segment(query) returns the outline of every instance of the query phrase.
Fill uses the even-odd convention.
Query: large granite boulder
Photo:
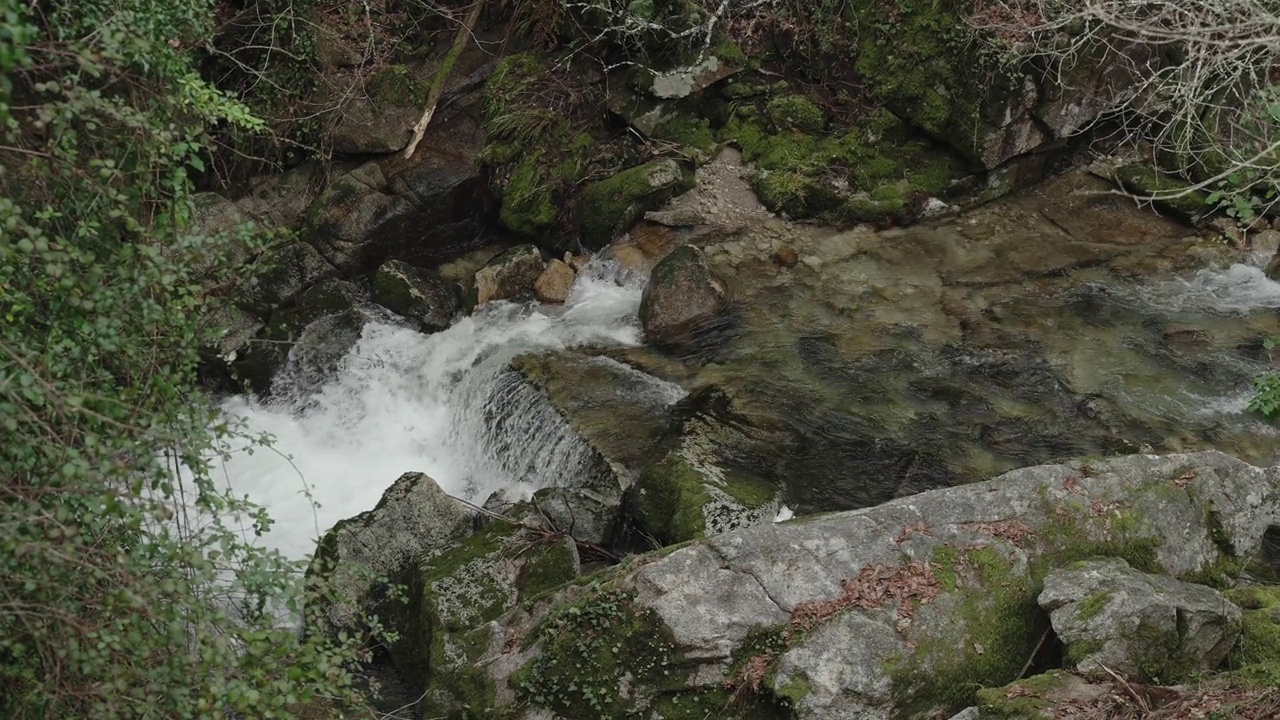
[[[1049,612],[1054,631],[1065,646],[1067,657],[1081,673],[1104,674],[1108,669],[1147,682],[1177,683],[1194,674],[1217,669],[1240,636],[1242,612],[1225,597],[1211,588],[1135,570],[1123,558],[1106,559],[1083,561],[1047,574],[1039,600],[1040,606]]]
[[[1254,557],[1270,527],[1280,524],[1280,468],[1260,469],[1216,452],[1163,456],[1144,455],[1025,468],[986,482],[935,490],[870,508],[733,531],[629,564],[591,584],[563,588],[545,603],[530,603],[495,621],[487,647],[469,667],[485,677],[485,703],[519,718],[576,717],[582,707],[613,716],[682,717],[676,710],[691,707],[721,717],[759,717],[783,711],[800,720],[942,716],[975,704],[977,688],[1000,686],[1017,678],[1049,628],[1050,619],[1037,602],[1048,573],[1079,560],[1114,556],[1145,572],[1220,585],[1232,582],[1245,558]]]
[[[247,269],[248,279],[236,290],[236,303],[261,317],[268,317],[272,311],[291,302],[302,292],[320,281],[335,277],[338,273],[313,246],[300,242],[295,242],[265,252]]]
[[[727,324],[730,300],[724,283],[711,268],[704,253],[698,247],[687,245],[676,248],[653,268],[641,301],[640,318],[647,339],[659,345],[680,349],[696,348]]]
[[[378,609],[377,590],[389,580],[396,583],[413,564],[424,562],[448,549],[471,532],[473,518],[463,505],[447,495],[433,479],[421,473],[411,472],[403,475],[386,491],[376,508],[334,525],[322,539],[308,573],[308,583],[321,594],[323,601],[308,609],[308,628],[314,631],[334,632],[363,629],[363,616]]]
[[[369,162],[338,178],[316,200],[308,211],[306,222],[309,241],[336,267],[349,277],[371,271],[390,255],[389,249],[420,232],[414,207],[407,199],[387,192],[387,180],[379,164]]]

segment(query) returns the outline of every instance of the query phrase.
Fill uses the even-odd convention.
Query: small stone
[[[576,276],[573,269],[562,261],[553,259],[534,283],[534,295],[540,302],[549,303],[563,303],[569,295]]]
[[[571,252],[566,252],[564,256],[563,262],[573,269],[576,272],[581,272],[586,269],[590,261],[589,255],[576,255]]]
[[[773,258],[776,263],[782,267],[787,268],[794,267],[799,261],[799,254],[794,248],[788,245],[780,245],[774,254]]]

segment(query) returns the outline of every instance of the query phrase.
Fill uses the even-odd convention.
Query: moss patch
[[[1135,164],[1121,167],[1116,172],[1116,178],[1125,190],[1138,196],[1148,196],[1180,192],[1188,186],[1186,182],[1161,173],[1151,167]],[[1202,224],[1211,208],[1207,201],[1208,196],[1200,191],[1192,191],[1180,197],[1154,202],[1156,207],[1189,224]]]
[[[508,56],[501,61],[486,84],[483,116],[486,144],[481,153],[481,160],[493,168],[492,185],[500,202],[499,223],[517,235],[534,240],[546,240],[556,233],[563,219],[560,211],[578,183],[585,177],[597,142],[584,128],[586,124],[575,119],[581,107],[594,101],[592,93],[578,86],[562,71],[553,70],[539,57],[527,53]]]
[[[603,181],[591,185],[583,193],[579,217],[584,238],[594,247],[601,247],[607,244],[619,233],[630,227],[645,211],[693,187],[694,177],[692,172],[672,159],[661,159],[622,171]]]
[[[1032,578],[1029,568],[1003,555],[995,546],[964,550],[940,545],[931,559],[932,570],[944,593],[956,604],[955,621],[937,635],[913,638],[918,647],[912,655],[890,661],[888,669],[902,716],[915,717],[939,708],[957,709],[973,704],[978,689],[1001,685],[1016,677],[1048,627],[1048,617],[1035,602],[1041,585]]]
[[[1109,604],[1114,594],[1111,590],[1104,590],[1084,598],[1077,606],[1076,611],[1077,618],[1082,621],[1088,620],[1100,614]]]
[[[381,109],[421,107],[428,100],[429,84],[418,76],[416,71],[404,65],[390,65],[383,68],[368,78],[365,83],[365,91],[376,108]]]
[[[977,698],[982,717],[1003,718],[1026,720],[1041,717],[1053,717],[1052,710],[1058,701],[1054,693],[1067,687],[1070,682],[1070,676],[1060,670],[1047,673],[1016,681],[1000,688],[989,688],[978,691]]]
[[[703,509],[712,499],[704,486],[702,477],[677,455],[672,453],[663,460],[646,468],[642,473],[633,496],[634,516],[639,527],[666,546],[702,537],[706,530]]]
[[[565,717],[622,718],[631,716],[642,702],[632,688],[656,689],[669,692],[682,690],[684,675],[676,671],[680,658],[665,627],[652,611],[637,604],[629,594],[616,590],[602,590],[556,612],[545,620],[536,631],[537,641],[542,643],[541,652],[512,675],[510,683],[523,701],[547,708]]]
[[[1226,596],[1242,609],[1242,636],[1238,647],[1231,657],[1231,663],[1238,668],[1247,668],[1253,665],[1280,667],[1280,587],[1270,586],[1254,586],[1237,588],[1225,591]]]

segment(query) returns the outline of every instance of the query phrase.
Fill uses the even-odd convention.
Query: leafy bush
[[[0,718],[117,718],[292,717],[294,705],[325,695],[351,700],[349,665],[357,656],[355,645],[302,636],[277,620],[280,610],[298,611],[303,568],[253,543],[271,521],[259,508],[219,487],[211,470],[235,429],[222,424],[195,384],[195,370],[212,299],[202,289],[218,284],[203,268],[235,269],[221,260],[233,237],[202,237],[192,232],[189,170],[201,170],[210,126],[235,126],[249,133],[262,125],[248,108],[217,91],[194,71],[192,50],[209,38],[213,10],[208,0],[83,0],[0,8],[0,438]]]

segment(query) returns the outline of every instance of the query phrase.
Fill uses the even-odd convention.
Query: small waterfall
[[[486,423],[480,442],[486,456],[492,458],[503,476],[517,479],[536,488],[562,484],[565,477],[581,477],[590,472],[594,452],[571,428],[568,423],[554,408],[540,390],[529,384],[516,371],[504,371],[496,378],[483,407]]]
[[[374,507],[386,488],[405,471],[423,471],[438,481],[447,492],[479,503],[499,487],[522,494],[582,471],[588,451],[569,435],[564,422],[529,388],[521,390],[504,369],[518,353],[595,344],[622,346],[639,344],[641,336],[636,317],[642,290],[637,282],[620,283],[613,267],[597,263],[581,273],[565,306],[490,302],[443,332],[429,335],[377,318],[365,325],[357,342],[322,387],[290,388],[290,375],[281,375],[276,399],[264,403],[250,397],[236,396],[222,405],[226,416],[242,420],[248,431],[275,437],[273,449],[233,452],[221,469],[228,486],[266,507],[276,523],[264,541],[290,557],[301,558],[312,552],[315,539],[337,521]],[[494,434],[489,425],[500,414],[502,431]]]
[[[1280,308],[1280,284],[1267,278],[1261,267],[1253,264],[1236,263],[1224,268],[1204,268],[1189,277],[1175,277],[1158,282],[1149,288],[1148,299],[1153,305],[1163,310],[1240,314],[1266,309]]]

